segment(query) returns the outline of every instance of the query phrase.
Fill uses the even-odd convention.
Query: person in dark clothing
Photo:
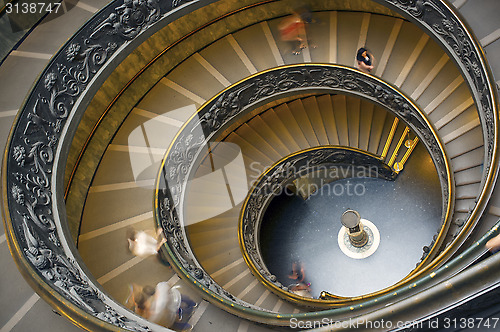
[[[374,58],[373,56],[366,48],[362,47],[357,51],[356,58],[358,66],[358,68],[362,71],[366,73],[370,73],[373,70],[374,66]]]

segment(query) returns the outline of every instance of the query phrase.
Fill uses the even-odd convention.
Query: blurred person
[[[292,284],[288,286],[289,290],[293,293],[307,298],[313,298],[312,294],[311,293],[311,289],[308,284],[302,283],[295,283],[297,284]]]
[[[288,275],[288,278],[294,282],[288,286],[289,290],[293,293],[301,296],[309,298],[314,298],[311,294],[311,290],[310,286],[311,284],[305,280],[305,271],[303,263],[295,261],[292,264],[292,269],[291,274]]]
[[[300,262],[293,262],[292,265],[292,271],[290,275],[288,275],[288,278],[293,280],[297,282],[298,283],[300,283],[304,282],[305,278],[305,273],[303,264]]]
[[[130,288],[131,293],[126,302],[127,307],[146,319],[154,323],[162,326],[180,331],[190,330],[193,327],[187,323],[197,305],[189,296],[181,293],[176,287],[172,288],[167,282],[160,282],[154,287],[148,285],[141,287],[133,283]]]
[[[498,235],[492,238],[488,241],[487,242],[485,246],[492,254],[497,253],[499,250],[500,252],[500,234],[498,234]]]
[[[311,11],[308,6],[304,5],[295,10],[294,12],[298,14],[304,24],[304,38],[308,39],[304,41],[304,46],[307,47],[313,48],[317,48],[317,45],[312,42],[310,38],[310,34],[307,33],[308,26],[316,22]]]
[[[128,247],[131,252],[136,256],[141,257],[147,257],[153,255],[157,255],[161,247],[166,241],[166,240],[161,229],[157,229],[156,237],[152,235],[152,232],[144,231],[138,231],[130,228],[127,232]]]
[[[299,13],[294,11],[291,16],[289,16],[282,20],[278,27],[280,32],[281,39],[290,43],[292,50],[292,54],[296,55],[300,54],[302,49],[306,47],[305,33],[305,29],[304,22]]]

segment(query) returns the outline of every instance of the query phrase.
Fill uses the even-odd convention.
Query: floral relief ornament
[[[91,39],[96,39],[105,34],[112,35],[117,35],[126,40],[133,40],[138,34],[160,18],[160,11],[159,0],[124,0],[123,5],[116,8],[114,12],[109,15],[94,31],[90,36]]]

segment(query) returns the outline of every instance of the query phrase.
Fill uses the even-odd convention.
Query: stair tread
[[[280,155],[284,156],[292,153],[292,150],[284,143],[282,138],[277,134],[277,131],[272,129],[267,122],[263,120],[261,116],[257,116],[251,120],[249,124],[255,130],[260,133],[261,136],[269,139],[273,146],[277,151]]]
[[[323,121],[328,138],[328,143],[331,145],[340,145],[338,136],[337,127],[335,120],[335,116],[333,108],[331,96],[329,95],[324,95],[317,97],[317,101],[320,109],[321,109],[321,113]]]
[[[163,157],[162,155],[155,153],[145,153],[118,151],[114,151],[108,149],[102,158],[98,169],[95,174],[92,184],[94,186],[135,181],[151,180],[154,182],[158,174],[158,170],[161,164]],[[120,172],[116,171],[120,168]]]
[[[272,109],[260,115],[261,118],[265,121],[273,124],[273,129],[279,136],[283,137],[282,141],[283,140],[289,150],[294,151],[301,149],[301,147],[297,141],[297,138],[291,135],[287,127],[283,123],[274,109]]]
[[[200,246],[209,245],[209,244],[219,242],[222,238],[222,240],[226,240],[230,237],[234,236],[234,234],[237,234],[237,228],[238,220],[236,217],[233,223],[230,227],[215,229],[217,230],[208,230],[203,232],[193,233],[189,233],[189,237],[190,243],[193,248]]]
[[[309,146],[309,144],[297,121],[293,116],[289,108],[286,104],[284,104],[274,108],[275,113],[280,119],[283,124],[288,130],[289,132],[293,134],[294,139],[300,147],[300,149],[307,149]]]
[[[366,41],[366,48],[374,55],[375,59],[375,67],[376,75],[380,75],[378,71],[381,64],[380,62],[383,61],[382,57],[386,50],[388,42],[390,42],[390,38],[394,25],[401,20],[382,15],[371,15],[370,24]]]
[[[330,20],[331,12],[314,12],[312,16],[313,20],[313,24],[307,24],[306,27],[308,39],[309,49],[311,56],[312,62],[319,63],[326,63],[330,62],[330,44],[333,38],[330,34]]]
[[[265,154],[258,148],[254,146],[242,137],[233,131],[228,137],[227,141],[237,144],[241,149],[244,157],[248,157],[254,160],[261,162],[265,165],[269,166],[272,165],[273,161],[270,157]]]
[[[151,197],[153,197],[153,189],[137,187],[124,190],[115,190],[108,192],[104,192],[92,193],[87,196],[82,218],[86,222],[82,223],[80,233],[86,233],[104,227],[140,214],[151,211]],[[123,202],[129,202],[124,205]]]
[[[278,152],[276,150],[269,140],[266,140],[266,138],[261,136],[254,128],[245,123],[243,124],[237,129],[236,133],[242,137],[244,137],[248,142],[254,146],[258,146],[261,151],[274,161],[280,160],[283,156]]]
[[[324,124],[316,97],[309,97],[302,100],[302,104],[311,123],[313,129],[318,141],[318,145],[329,145],[328,138],[325,128],[325,124]]]
[[[113,139],[113,144],[127,146],[146,147],[167,150],[179,129],[179,127],[152,119],[146,118],[137,114],[133,113],[128,116],[126,121],[121,125],[120,129]]]
[[[477,109],[474,107],[469,107],[459,115],[452,120],[444,126],[439,129],[438,132],[440,137],[445,137],[449,134],[461,127],[465,126],[469,123],[479,119],[478,116]]]
[[[416,90],[427,75],[433,68],[436,64],[436,61],[442,57],[445,54],[438,44],[433,42],[428,42],[421,53],[416,62],[413,69],[408,75],[401,88],[404,91],[412,92]]]
[[[450,142],[445,145],[447,151],[450,158],[454,158],[458,156],[462,155],[467,152],[483,146],[483,139],[481,129],[477,127],[466,133],[457,139]]]
[[[220,229],[224,229],[232,227],[235,222],[238,218],[238,214],[236,212],[235,215],[230,217],[221,217],[221,215],[202,221],[198,223],[192,224],[186,227],[186,231],[189,235],[213,231],[216,231]]]
[[[387,120],[387,117],[390,117],[390,114],[385,111],[378,106],[374,108],[372,120],[372,125],[370,133],[369,145],[368,151],[372,153],[377,155],[385,124]]]
[[[457,199],[468,198],[466,199],[472,198],[470,197],[476,198],[479,193],[480,187],[480,183],[476,182],[477,183],[474,183],[462,185],[457,186],[455,190]]]
[[[338,54],[337,63],[340,64],[352,67],[353,66],[360,36],[360,30],[363,18],[363,13],[349,12],[338,12],[337,41],[337,49],[339,50]]]
[[[347,98],[347,114],[349,141],[350,146],[356,148],[360,147],[359,146],[360,121],[360,114],[361,100],[356,98]]]
[[[335,119],[337,127],[337,132],[339,136],[339,141],[340,145],[346,146],[350,146],[349,141],[349,137],[347,128],[348,128],[347,112],[346,105],[346,97],[342,95],[336,95],[332,97],[332,103],[335,115]]]
[[[174,82],[190,92],[206,100],[210,100],[213,96],[225,88],[225,86],[219,81],[204,67],[197,61],[193,57],[189,57],[183,62],[168,74],[168,79]],[[196,80],[191,78],[196,77]]]
[[[459,186],[464,184],[475,183],[480,182],[482,178],[482,167],[480,166],[476,166],[476,167],[468,169],[463,171],[455,172],[454,174],[456,186]]]
[[[286,105],[294,118],[300,129],[306,138],[308,143],[308,147],[312,147],[320,145],[318,138],[315,132],[308,116],[301,101],[300,100],[296,100],[291,102],[286,104]]]
[[[417,100],[418,103],[422,109],[424,109],[447,87],[456,79],[460,76],[458,71],[452,61],[448,61],[435,77],[430,83]]]
[[[226,38],[222,38],[199,52],[200,54],[227,79],[232,83],[236,82],[251,74],[250,73],[243,63],[234,49]],[[240,41],[240,45],[244,44],[240,39]],[[241,39],[235,36],[238,34],[234,34],[235,38]],[[224,57],[219,55],[224,54]]]

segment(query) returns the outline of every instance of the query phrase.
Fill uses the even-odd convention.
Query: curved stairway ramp
[[[117,181],[118,173],[111,160],[116,157],[115,165],[130,157],[148,154],[158,164],[162,153],[156,149],[165,149],[176,130],[195,108],[225,86],[259,70],[278,65],[304,61],[311,55],[311,61],[326,62],[332,55],[323,48],[307,49],[300,57],[288,54],[289,47],[278,40],[277,26],[280,20],[255,25],[221,39],[184,62],[158,83],[133,111],[122,126],[125,130],[117,134],[101,164],[104,173],[95,175],[96,190],[91,188],[85,211],[100,211],[93,203],[109,206],[110,201],[104,200],[105,190],[92,198],[94,191],[109,188],[126,188],[127,183],[134,187],[137,199],[132,199],[135,203],[145,202],[141,211],[146,212],[147,195],[143,195],[144,189],[134,183],[137,179],[125,178]],[[319,24],[311,26],[310,40],[328,42],[332,24],[336,23],[340,28],[337,36],[338,46],[335,50],[350,50],[336,56],[348,65],[352,65],[351,51],[359,44],[348,46],[352,39],[349,35],[344,39],[340,29],[357,31],[357,23],[369,20],[373,25],[368,30],[373,34],[369,40],[384,40],[378,43],[380,50],[373,49],[381,64],[377,70],[410,91],[418,90],[414,97],[422,98],[422,108],[430,110],[431,115],[446,114],[451,107],[455,111],[440,123],[441,132],[445,134],[452,133],[449,137],[450,149],[457,147],[456,155],[463,156],[463,160],[473,163],[463,165],[462,170],[471,170],[472,175],[466,184],[459,183],[459,190],[469,190],[473,194],[457,196],[467,205],[475,199],[474,190],[478,189],[481,176],[478,167],[482,162],[482,137],[478,129],[474,146],[460,150],[469,139],[462,136],[469,132],[464,129],[459,130],[470,118],[474,119],[475,111],[471,98],[458,73],[453,67],[445,54],[423,35],[413,36],[414,30],[409,23],[377,15],[368,15],[356,13],[317,13]],[[235,265],[221,265],[215,252],[219,249],[223,252],[232,245],[234,250],[234,240],[227,239],[217,246],[208,241],[201,249],[206,256],[212,255],[210,262],[220,267],[229,266],[225,271],[239,268]],[[402,60],[393,56],[399,48],[418,50],[425,47],[427,51],[419,53],[424,56]],[[246,288],[241,288],[246,282],[241,275],[249,273],[241,270],[234,275],[224,276],[228,282],[239,276],[240,286],[232,282],[228,285],[238,287],[235,294],[246,294]],[[148,134],[147,139],[130,133],[142,125]],[[375,36],[375,31],[381,30],[375,25],[391,27],[390,31],[386,28],[380,36]],[[430,73],[425,77],[411,81],[409,77],[421,75],[423,73]],[[131,148],[124,147],[134,137],[138,137]],[[468,158],[467,154],[473,150],[480,158]],[[83,240],[79,245],[83,253],[87,252]],[[114,220],[131,220],[137,214]],[[342,22],[350,22],[354,26],[341,27]],[[110,190],[109,197],[114,196],[123,194]],[[218,56],[221,52],[226,55],[223,63]],[[441,61],[436,65],[434,60],[437,53]],[[91,213],[88,218],[96,220],[97,214]],[[473,128],[477,128],[478,120],[472,120]],[[82,234],[88,232],[83,221]],[[156,132],[147,128],[163,127]],[[445,97],[449,98],[448,103],[442,102]],[[442,90],[436,90],[434,86],[441,86]],[[275,308],[276,304],[272,303],[267,306]],[[116,204],[125,199],[117,198]],[[190,77],[199,77],[193,82]],[[123,293],[116,297],[125,298]],[[353,141],[356,135],[351,131]],[[469,211],[462,207],[464,214]],[[394,76],[402,72],[407,74]],[[122,266],[115,263],[115,268]],[[468,186],[460,189],[462,184]],[[150,184],[153,178],[150,173]]]
[[[445,145],[455,170],[462,173],[456,175],[456,208],[455,220],[464,219],[474,204],[474,199],[480,187],[484,151],[479,119],[471,96],[459,73],[446,55],[426,36],[409,23],[379,15],[372,15],[357,13],[332,12],[316,14],[318,23],[312,25],[308,32],[310,40],[320,45],[330,45],[329,50],[325,46],[306,50],[299,57],[289,54],[289,45],[280,41],[277,29],[280,19],[255,25],[219,40],[180,65],[166,77],[151,91],[152,95],[144,98],[138,108],[160,112],[159,108],[152,106],[153,100],[162,106],[172,99],[190,98],[198,106],[228,84],[242,78],[257,71],[276,66],[310,61],[315,62],[333,62],[353,66],[352,55],[357,46],[366,44],[380,60],[375,73],[388,82],[392,82],[417,102],[430,118]],[[226,55],[224,64],[216,56],[217,50]],[[329,44],[331,40],[337,40],[337,48]],[[256,49],[260,52],[251,57]],[[199,77],[195,82],[190,77]],[[159,100],[160,95],[166,99]],[[268,62],[262,65],[265,58]]]
[[[258,281],[245,266],[238,241],[238,227],[241,205],[253,183],[258,179],[262,172],[286,156],[298,151],[318,146],[339,145],[364,150],[378,156],[387,155],[387,162],[398,157],[399,161],[408,149],[397,151],[396,147],[401,137],[406,138],[405,125],[395,120],[394,116],[382,108],[354,97],[342,95],[323,95],[308,97],[287,102],[266,110],[247,121],[233,131],[222,141],[213,145],[209,154],[201,163],[186,192],[185,207],[185,218],[186,232],[193,252],[205,270],[225,289],[245,301],[269,310],[274,309],[268,298],[268,305],[257,302],[264,293],[267,297],[268,291]]]
[[[473,176],[470,179],[469,176],[471,174],[477,173],[480,167],[481,163],[477,162],[481,160],[481,156],[484,154],[482,146],[482,138],[478,130],[477,123],[478,121],[466,114],[474,107],[467,103],[470,97],[470,96],[461,100],[458,107],[454,108],[454,112],[450,113],[450,114],[446,120],[442,120],[440,124],[442,124],[442,131],[443,135],[449,139],[449,144],[447,144],[447,148],[456,154],[451,154],[453,164],[458,166],[456,166],[457,173],[460,172],[463,177],[463,181],[459,182],[463,188],[463,195],[458,195],[456,196],[464,202],[460,208],[457,212],[462,213],[465,215],[469,212],[470,204],[474,199],[475,192],[477,192],[477,188],[479,185],[478,179]],[[463,84],[453,81],[453,78],[448,78],[448,81],[445,80],[440,82],[445,82],[449,84],[437,83],[435,85],[442,86],[446,86],[448,90],[439,90],[441,92],[427,98],[430,100],[429,105],[427,109],[431,111],[431,117],[432,119],[432,114],[436,114],[436,122],[441,119],[434,110],[439,110],[439,107],[444,107],[442,103],[434,109],[433,107],[440,103],[445,96],[451,96],[451,94],[456,93],[460,87],[463,87]],[[161,158],[162,151],[154,150],[147,146],[146,147],[140,146],[138,147],[133,145],[130,147],[122,147],[120,143],[115,146],[110,146],[107,153],[111,153],[109,151],[115,151],[117,156],[121,152],[132,153],[137,154],[142,156],[146,153],[153,160],[159,161],[153,158]],[[439,73],[438,77],[443,73],[449,71],[442,69],[444,66],[448,65],[448,61],[442,60],[434,67],[430,68],[435,70],[430,70],[425,71],[423,70],[415,71],[413,75],[428,73],[427,82],[425,79],[420,81],[417,78],[415,81],[410,81],[416,84],[422,82],[422,87],[424,87],[431,82],[430,79],[434,74]],[[141,215],[135,213],[129,218],[122,216],[118,216],[111,220],[115,220],[125,221],[123,225],[127,223],[129,224],[133,224],[138,221],[140,222],[146,220],[151,216],[147,215],[148,211],[144,211]],[[120,190],[125,190],[129,181],[123,181],[119,179],[119,172],[108,171],[107,175],[117,174],[117,177],[113,181],[107,182],[103,182],[103,185],[119,184],[115,188],[114,192],[115,194]],[[132,193],[125,194],[119,198],[119,203],[113,203],[120,207],[112,210],[116,212],[119,210],[123,211],[123,201],[128,200],[132,197],[136,198],[145,196],[144,191],[136,190],[139,194],[132,196]],[[177,89],[176,91],[180,90],[185,93],[180,93],[176,99],[177,101],[186,97],[185,95],[188,94],[192,98],[197,99],[195,100],[200,101],[203,99],[198,99],[195,95],[187,93],[186,94],[186,90],[180,89],[183,87],[178,82],[177,85],[173,84],[168,81],[165,81],[165,86],[173,87]],[[165,119],[160,118],[159,122],[164,123],[175,128],[179,126],[184,119],[176,113],[176,116],[179,116],[179,120],[171,117],[165,117]],[[147,117],[151,118],[151,116],[156,118],[156,114],[152,115],[147,109],[144,113],[142,108],[138,108],[133,111],[143,117]],[[109,232],[110,235],[114,231],[113,227],[105,229],[108,231],[101,230],[98,236],[99,232],[93,233],[96,235],[95,239],[99,236],[103,236]],[[107,191],[105,190],[113,187],[97,187],[96,189],[92,189],[90,193],[103,193]],[[446,127],[449,125],[447,121],[452,118],[455,119],[460,118],[461,122],[457,122],[457,125],[454,127]],[[404,79],[404,77],[400,77],[399,81],[393,80],[398,83],[402,84],[402,88],[404,89],[405,84],[409,84],[410,80],[409,78]],[[393,30],[391,30],[391,36],[394,36],[397,29],[397,24],[394,24]],[[493,205],[491,206],[490,211],[492,216],[495,216],[496,211]],[[155,107],[159,108],[166,104],[164,103],[155,105],[155,104],[150,102],[153,108]],[[384,57],[385,50],[382,52],[375,55],[382,54],[382,56],[379,56],[381,60],[389,57]],[[193,110],[190,106],[191,100],[186,108],[191,110],[186,110],[188,113]],[[250,73],[252,69],[250,65],[247,61],[243,61],[246,66],[250,67]],[[85,236],[80,239],[81,241],[81,246],[86,241]],[[146,105],[148,102],[148,97],[143,100],[143,105]],[[102,166],[106,164],[106,157],[103,158]],[[234,47],[234,43],[228,36],[228,40]],[[206,312],[208,316],[204,319],[208,320],[210,309]],[[304,60],[308,59],[306,53],[304,53]],[[156,264],[150,264],[147,268],[151,268]],[[108,275],[109,280],[113,280],[112,275]],[[399,71],[395,70],[392,75],[394,76]],[[467,147],[464,150],[458,149],[463,146]],[[369,30],[371,34],[375,30],[371,28]],[[315,54],[316,50],[311,50],[311,54]],[[120,237],[119,233],[115,234],[116,238]],[[258,63],[260,61],[255,58],[254,62]],[[330,19],[336,15],[337,14],[331,14]],[[428,91],[435,90],[431,88],[427,88],[426,91],[429,89]],[[457,99],[449,97],[449,101]],[[103,283],[106,284],[106,279],[102,279]],[[381,61],[382,65],[378,68],[383,68],[383,61]],[[149,183],[147,178],[143,183]],[[130,218],[139,216],[141,216],[132,220]],[[158,268],[164,273],[166,271],[162,271],[163,267]],[[386,63],[397,63],[391,60],[391,61]],[[167,144],[159,148],[164,149]],[[124,278],[124,282],[131,279]],[[375,21],[374,20],[373,16],[370,21],[371,22]],[[232,321],[233,326],[238,325]],[[320,52],[320,48],[318,48],[316,52]],[[141,264],[150,262],[138,262]],[[339,12],[336,17],[341,16]],[[134,186],[134,184],[130,184],[127,186]],[[347,62],[352,61],[350,59],[345,61]],[[127,159],[122,157],[121,157],[121,160]],[[112,209],[108,209],[111,214]],[[203,58],[201,60],[205,65],[207,64],[203,62]],[[147,221],[143,224],[145,225],[148,223]],[[121,275],[118,275],[118,278],[121,278]],[[421,41],[420,45],[425,42]],[[137,182],[134,177],[133,181]],[[99,196],[94,199],[98,200]],[[285,54],[284,58],[288,58]],[[389,71],[387,71],[387,75],[389,75]],[[108,158],[113,159],[113,156]],[[105,176],[102,176],[103,181]],[[92,237],[88,236],[89,240]],[[171,279],[173,282],[176,279]],[[150,100],[155,99],[151,97]],[[289,58],[295,59],[290,56]],[[318,27],[318,25],[312,28]],[[203,54],[203,51],[199,53]],[[331,53],[329,57],[332,57]],[[227,76],[231,76],[228,73]],[[412,90],[409,87],[408,90]],[[173,99],[169,99],[170,102]],[[163,114],[163,111],[159,112]],[[459,141],[462,144],[458,144]],[[104,197],[102,194],[100,197]],[[86,233],[82,233],[83,236]],[[156,263],[155,261],[150,263]],[[97,273],[96,276],[100,276]],[[143,120],[138,120],[143,122]],[[167,127],[170,129],[172,127]],[[95,229],[91,231],[98,230]],[[389,44],[389,41],[386,43]],[[431,102],[434,101],[434,104]],[[95,177],[98,179],[98,176]],[[88,196],[91,198],[91,195]],[[489,218],[493,219],[494,217]],[[241,34],[243,35],[243,31]],[[209,57],[207,54],[207,58]],[[339,54],[339,58],[341,57]],[[232,80],[232,82],[236,80]],[[117,262],[115,261],[113,264]],[[190,92],[191,90],[187,91]]]
[[[495,79],[498,88],[500,81],[500,63],[490,56],[497,52],[500,46],[500,36],[498,32],[499,27],[493,16],[497,4],[492,1],[484,2],[481,7],[475,8],[473,1],[467,0],[466,1],[460,0],[452,3],[468,23],[484,50]],[[470,237],[466,244],[472,244],[479,239],[481,235],[497,221],[500,216],[500,212],[498,208],[500,205],[498,191],[498,187],[496,186],[487,209],[487,212]],[[455,159],[463,163],[465,158],[456,157]]]

